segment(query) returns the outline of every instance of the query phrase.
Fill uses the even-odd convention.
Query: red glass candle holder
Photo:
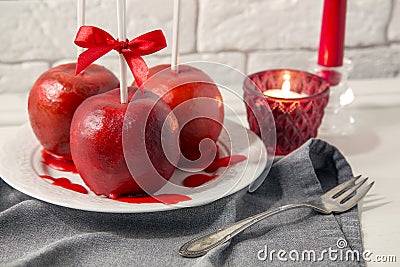
[[[325,108],[329,99],[329,84],[319,76],[306,72],[295,70],[278,69],[260,72],[250,75],[243,84],[244,98],[246,105],[248,121],[251,129],[262,138],[265,144],[269,140],[264,140],[260,132],[267,132],[270,127],[270,122],[266,122],[262,120],[266,105],[268,105],[273,115],[275,122],[277,143],[276,144],[276,155],[285,155],[291,152],[303,144],[309,139],[317,136],[317,131],[323,117]],[[302,95],[294,98],[274,97],[263,94],[268,90],[282,88],[283,84],[287,79],[290,83],[290,91]]]

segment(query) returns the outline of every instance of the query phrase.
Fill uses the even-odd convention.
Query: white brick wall
[[[280,67],[306,68],[310,59],[315,58],[319,40],[319,34],[323,0],[182,0],[181,56],[180,61],[209,60],[224,63],[246,73],[250,73],[264,69]],[[0,82],[0,92],[23,92],[28,90],[38,76],[49,67],[67,60],[74,60],[76,51],[73,42],[76,31],[75,0],[9,0],[0,2]],[[346,55],[353,59],[354,69],[351,77],[356,78],[387,77],[399,76],[400,68],[400,0],[348,0]],[[128,37],[134,37],[144,32],[157,28],[163,29],[170,44],[172,21],[172,0],[127,0]],[[99,26],[116,36],[116,9],[114,0],[87,0],[87,24]],[[170,46],[164,51],[145,58],[150,66],[169,62]],[[116,55],[114,51],[98,62],[115,71],[118,70]]]
[[[310,0],[292,1],[272,0],[266,1],[262,1],[203,0],[199,0],[199,7],[198,30],[198,49],[201,51],[213,51],[215,52],[227,50],[252,51],[257,50],[272,50],[292,48],[316,47],[318,44],[318,35],[322,10],[322,5],[323,1]]]

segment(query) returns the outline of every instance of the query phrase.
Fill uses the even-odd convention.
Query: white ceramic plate
[[[190,200],[171,205],[160,203],[135,204],[122,202],[95,195],[85,185],[78,174],[53,170],[42,163],[41,156],[41,147],[28,124],[19,127],[14,134],[3,140],[0,158],[0,176],[8,184],[18,190],[30,196],[46,202],[65,207],[89,211],[116,213],[131,213],[152,212],[203,205],[232,194],[248,186],[253,180],[259,176],[267,162],[267,156],[265,148],[261,140],[253,133],[238,123],[230,121],[225,121],[224,125],[233,139],[237,133],[240,137],[232,149],[233,153],[247,156],[247,160],[226,168],[221,168],[217,171],[220,176],[216,179],[196,188],[188,189]],[[88,189],[89,193],[85,194],[80,193],[52,185],[50,180],[40,178],[44,173],[56,178],[65,177],[78,184],[82,185]],[[221,156],[229,155],[231,150],[230,146],[231,142],[226,133],[222,133],[218,141],[220,149]],[[175,185],[181,185],[184,178],[190,174],[177,170],[171,180]],[[170,193],[167,187],[162,189],[159,193]],[[247,138],[243,136],[243,132],[247,134]]]

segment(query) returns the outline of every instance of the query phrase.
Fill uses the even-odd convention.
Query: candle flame
[[[283,77],[285,81],[283,82],[282,87],[282,91],[285,95],[286,94],[290,92],[291,85],[290,84],[290,74],[284,74]]]

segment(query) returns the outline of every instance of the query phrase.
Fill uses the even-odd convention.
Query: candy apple
[[[200,156],[199,144],[202,139],[209,138],[216,142],[221,131],[224,117],[224,111],[221,93],[210,77],[199,69],[186,65],[181,65],[178,72],[172,71],[169,65],[158,65],[149,69],[149,79],[144,85],[145,89],[150,90],[163,98],[173,111],[173,109],[186,101],[198,98],[209,98],[211,101],[190,101],[190,105],[187,106],[187,112],[182,113],[185,117],[189,114],[197,115],[198,114],[203,114],[206,109],[208,116],[207,118],[196,118],[186,124],[181,115],[176,114],[179,123],[184,125],[179,135],[181,153],[189,160],[197,160]]]
[[[37,79],[30,92],[28,102],[28,110],[31,126],[36,136],[46,152],[61,160],[71,160],[69,136],[71,120],[76,109],[85,99],[91,96],[111,90],[119,86],[119,82],[116,76],[112,72],[101,66],[93,64],[80,74],[75,76],[76,63],[71,63],[54,67],[45,72]]]
[[[72,158],[80,175],[89,188],[98,195],[104,195],[114,199],[120,196],[130,194],[153,193],[163,186],[173,174],[175,167],[164,154],[162,141],[169,143],[171,140],[163,140],[161,133],[162,126],[168,131],[170,136],[178,141],[178,123],[174,115],[167,117],[171,111],[168,105],[156,95],[148,91],[137,93],[142,100],[133,99],[128,108],[128,104],[120,104],[119,88],[111,91],[89,98],[82,103],[76,111],[72,121],[70,134]],[[135,162],[148,156],[150,165],[146,163],[136,167],[137,173],[132,173],[124,149],[128,149],[133,153]],[[131,100],[138,88],[130,86],[127,99]],[[145,135],[141,133],[139,121],[145,121]],[[163,179],[156,179],[152,170],[153,166]],[[159,102],[146,101],[152,96],[158,97]],[[136,181],[143,181],[148,185],[145,191],[142,185]],[[146,151],[140,150],[143,142],[146,146]],[[179,158],[179,151],[175,155],[175,163]]]

